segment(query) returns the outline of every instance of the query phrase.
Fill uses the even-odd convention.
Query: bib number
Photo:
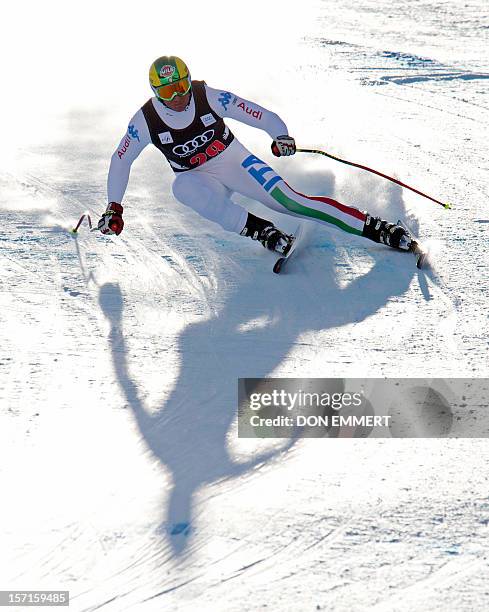
[[[201,165],[205,163],[210,158],[217,156],[220,152],[224,151],[226,147],[220,140],[215,140],[205,149],[205,153],[203,152],[198,153],[189,159],[192,165]]]

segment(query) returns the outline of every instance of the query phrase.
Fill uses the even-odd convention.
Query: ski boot
[[[398,224],[390,223],[378,217],[373,217],[367,214],[362,235],[367,238],[375,242],[384,244],[390,247],[406,251],[413,251],[416,244],[408,230],[398,222]]]
[[[249,212],[245,228],[241,231],[241,235],[249,237],[253,240],[257,240],[266,248],[283,256],[287,255],[294,241],[294,237],[283,232],[274,226],[272,222],[259,218]]]
[[[286,234],[271,224],[263,230],[258,238],[258,239],[264,247],[286,257],[293,243],[293,236]]]

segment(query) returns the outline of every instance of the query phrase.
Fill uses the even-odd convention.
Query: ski
[[[273,270],[274,273],[279,274],[282,270],[287,262],[295,251],[303,232],[303,226],[301,223],[296,229],[294,233],[294,240],[290,249],[286,256],[279,257],[274,265]]]
[[[413,240],[411,249],[409,250],[416,256],[416,265],[419,270],[429,265],[428,253],[417,241]]]
[[[408,231],[412,237],[411,247],[410,245],[409,251],[415,255],[417,268],[421,269],[429,265],[429,260],[428,258],[429,254],[426,248],[421,245],[418,239],[410,229],[400,220],[398,220],[398,224]]]

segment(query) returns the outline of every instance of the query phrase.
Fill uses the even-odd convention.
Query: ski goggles
[[[166,101],[171,101],[177,96],[184,96],[190,91],[191,87],[191,83],[189,77],[186,77],[179,80],[169,84],[154,88],[155,91],[158,97]]]

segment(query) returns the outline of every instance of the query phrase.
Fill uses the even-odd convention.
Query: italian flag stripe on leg
[[[308,217],[318,219],[326,223],[335,225],[345,231],[357,235],[362,235],[363,226],[365,218],[365,214],[358,210],[347,207],[327,198],[302,196],[302,194],[296,194],[301,198],[314,202],[322,202],[333,208],[337,209],[338,213],[338,217],[332,215],[320,210],[305,205],[299,202],[298,199],[293,199],[284,193],[279,187],[275,187],[270,194],[276,201],[290,211]],[[352,218],[350,223],[348,217]],[[354,225],[361,226],[360,229]]]

